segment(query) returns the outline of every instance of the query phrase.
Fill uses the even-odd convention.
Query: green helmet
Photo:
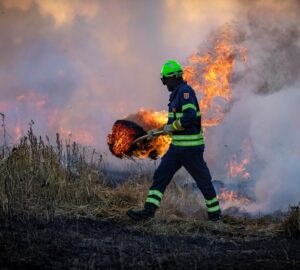
[[[170,59],[166,61],[161,70],[161,76],[164,77],[181,77],[183,73],[183,71],[182,67],[179,63],[172,59]]]

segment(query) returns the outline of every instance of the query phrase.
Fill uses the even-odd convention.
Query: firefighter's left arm
[[[182,130],[186,128],[194,122],[197,116],[198,107],[197,100],[194,93],[190,90],[186,90],[181,93],[180,99],[182,115],[179,120],[178,125],[182,127]]]

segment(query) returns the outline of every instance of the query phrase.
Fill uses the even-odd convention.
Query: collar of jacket
[[[186,82],[184,81],[182,82],[175,87],[175,88],[171,93],[169,99],[170,102],[173,100],[177,93],[179,89],[182,85],[186,84]]]

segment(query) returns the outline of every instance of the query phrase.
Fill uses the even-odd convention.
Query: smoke
[[[276,1],[254,1],[248,9],[230,26],[236,30],[236,43],[247,48],[248,59],[247,63],[236,63],[232,84],[235,102],[225,118],[222,124],[207,131],[207,148],[212,150],[208,155],[209,163],[214,169],[215,177],[220,180],[225,175],[222,163],[228,161],[234,153],[242,159],[244,150],[242,146],[245,139],[251,141],[251,162],[247,169],[251,176],[249,180],[255,201],[252,205],[245,207],[248,211],[256,212],[261,211],[267,212],[279,209],[285,209],[291,204],[298,204],[300,200],[300,192],[299,185],[300,181],[299,158],[300,149],[298,141],[300,133],[298,116],[300,112],[298,104],[300,81],[299,73],[300,67],[300,46],[299,1],[288,1],[284,3]],[[226,179],[231,183],[234,179]]]
[[[5,114],[7,131],[11,136],[11,143],[24,134],[31,119],[35,121],[34,127],[39,134],[53,136],[58,131],[65,137],[72,133],[73,138],[84,144],[95,145],[102,151],[107,150],[106,139],[115,120],[123,118],[143,107],[159,111],[165,109],[168,102],[168,93],[159,80],[159,73],[162,63],[169,58],[174,58],[184,63],[200,43],[199,51],[204,53],[210,48],[224,24],[235,31],[235,44],[247,48],[248,63],[236,62],[232,80],[234,102],[221,125],[206,130],[206,156],[214,178],[224,180],[226,176],[225,163],[236,153],[241,153],[244,139],[250,140],[253,153],[249,170],[257,203],[248,208],[252,211],[260,210],[269,211],[298,202],[300,198],[299,179],[299,121],[297,117],[300,112],[296,103],[299,97],[299,82],[300,36],[299,1],[240,1],[221,1],[173,0],[155,1],[37,0],[0,0],[0,81],[1,89],[0,112]]]
[[[84,144],[92,144],[103,150],[107,150],[106,137],[111,128],[111,124],[117,119],[123,118],[142,107],[146,108],[165,109],[168,98],[159,78],[159,73],[162,63],[168,58],[176,58],[183,61],[212,28],[234,17],[230,8],[235,4],[230,4],[218,6],[222,1],[207,5],[211,11],[216,7],[217,12],[210,15],[211,21],[207,26],[206,4],[191,0],[185,2],[168,0],[162,1],[102,1],[90,0],[86,1],[56,0],[0,0],[0,27],[1,39],[0,48],[1,68],[0,79],[2,95],[0,109],[6,116],[8,129],[15,142],[20,135],[26,133],[27,125],[32,118],[35,122],[35,129],[41,134],[48,134],[51,139],[56,131],[65,137],[72,132],[73,138]],[[36,105],[39,100],[44,100],[42,107]]]

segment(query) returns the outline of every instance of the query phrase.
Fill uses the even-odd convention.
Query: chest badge
[[[189,93],[184,93],[184,99],[189,99]]]
[[[173,106],[172,110],[175,114],[176,111],[176,108],[174,107]]]

